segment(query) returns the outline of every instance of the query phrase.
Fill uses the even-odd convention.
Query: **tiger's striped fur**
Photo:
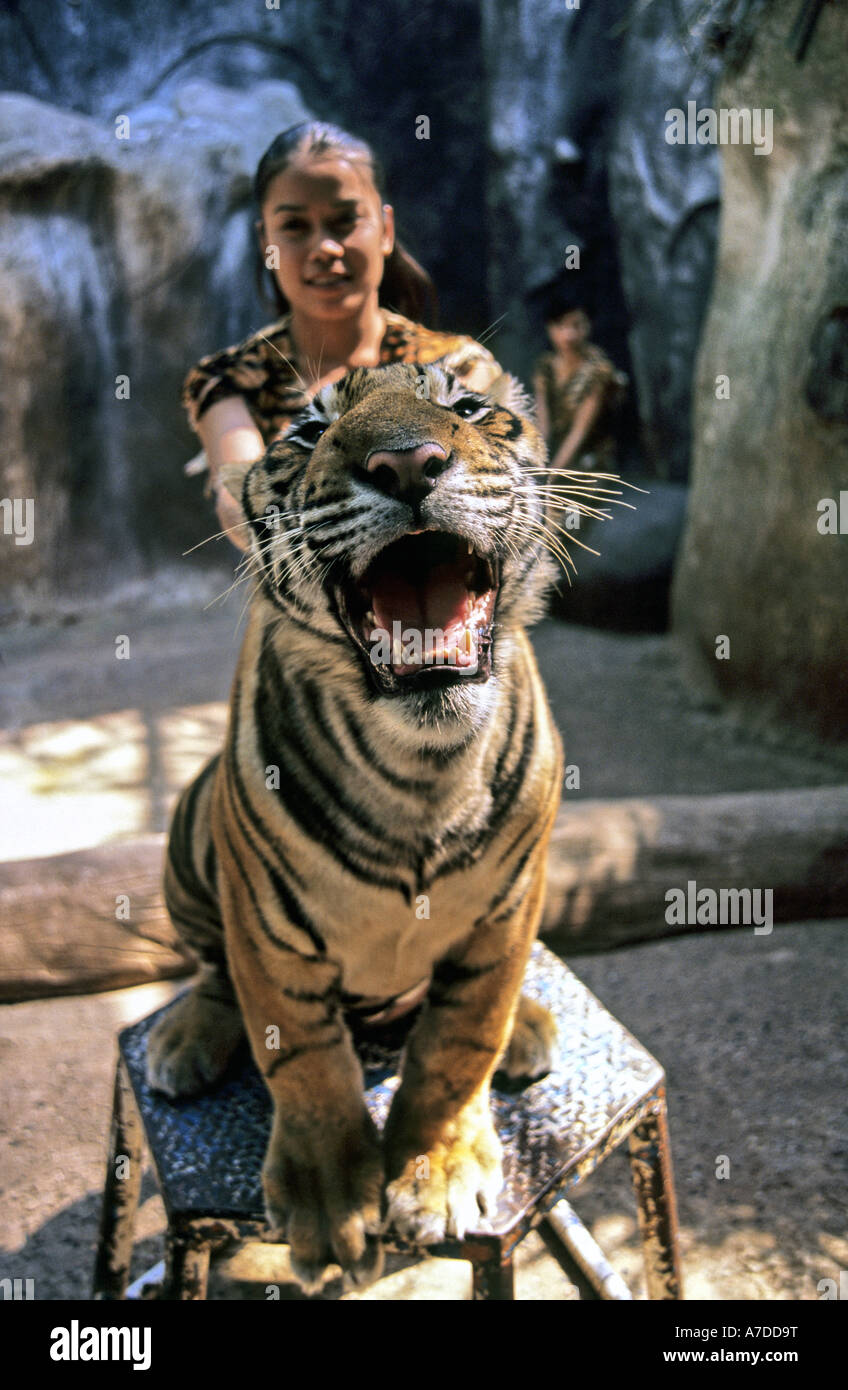
[[[489,1081],[508,1042],[517,1012],[543,1059],[551,1030],[542,1010],[519,1000],[520,983],[543,903],[547,841],[560,796],[562,753],[525,627],[538,616],[553,570],[545,542],[544,448],[516,382],[501,377],[487,397],[470,394],[451,373],[436,367],[394,366],[355,370],[323,392],[243,480],[243,504],[252,529],[252,562],[258,581],[233,687],[226,746],[184,793],[173,819],[165,881],[168,906],[176,926],[203,962],[199,983],[150,1038],[150,1083],[171,1094],[190,1092],[219,1075],[240,1034],[233,987],[256,1060],[274,1100],[274,1123],[263,1175],[269,1220],[290,1242],[293,1267],[306,1288],[318,1287],[333,1262],[361,1283],[381,1270],[380,1233],[386,1223],[422,1245],[471,1228],[494,1206],[502,1182],[500,1150],[489,1111]],[[458,535],[498,578],[489,662],[471,679],[454,670],[401,676],[396,665],[372,669],[345,599],[391,546],[418,532]],[[356,1003],[394,999],[417,986],[427,997],[407,1045],[400,1084],[381,1143],[364,1106],[362,1075],[346,1020]],[[372,456],[406,459],[426,443],[447,465],[416,494],[380,490],[366,467]]]

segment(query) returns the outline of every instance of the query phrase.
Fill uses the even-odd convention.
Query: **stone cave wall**
[[[708,105],[732,35],[752,22],[759,0],[684,0],[643,5],[624,0],[569,6],[554,0],[483,0],[485,53],[489,89],[492,174],[489,186],[490,248],[489,299],[503,317],[503,356],[524,376],[546,341],[532,293],[565,269],[568,247],[579,247],[581,284],[594,324],[594,336],[631,379],[634,414],[627,418],[630,464],[660,479],[685,482],[689,469],[691,382],[698,342],[711,284],[719,200],[719,161],[715,146],[671,146],[666,140],[665,111],[692,99]]]

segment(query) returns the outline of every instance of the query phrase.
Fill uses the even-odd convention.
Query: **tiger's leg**
[[[555,1020],[548,1009],[526,995],[520,995],[510,1040],[495,1069],[512,1078],[538,1079],[553,1069],[557,1060],[557,1029]]]
[[[526,886],[516,908],[503,920],[479,924],[462,955],[454,954],[436,969],[425,1009],[408,1043],[401,1084],[395,1096],[384,1133],[388,1212],[386,1220],[400,1235],[425,1246],[451,1235],[461,1238],[478,1224],[480,1213],[492,1214],[503,1183],[501,1146],[491,1118],[489,1092],[491,1077],[504,1050],[518,1005],[521,980],[541,912],[545,877],[546,834],[523,878]]]
[[[227,821],[221,815],[221,896],[229,963],[254,1058],[273,1100],[273,1125],[262,1172],[266,1212],[271,1233],[289,1244],[292,1270],[305,1292],[319,1290],[334,1265],[340,1266],[348,1281],[362,1286],[379,1277],[382,1269],[381,1214],[383,1167],[379,1136],[365,1105],[363,1072],[342,1014],[340,971],[302,924],[292,922],[255,848],[256,824],[248,830],[233,812]]]
[[[181,796],[172,818],[164,879],[164,893],[169,915],[180,936],[200,959],[200,978],[153,1029],[148,1040],[147,1075],[151,1087],[172,1097],[193,1094],[213,1084],[221,1076],[243,1035],[243,1025],[227,967],[223,928],[217,894],[215,853],[210,826],[210,799],[219,758],[213,758]]]

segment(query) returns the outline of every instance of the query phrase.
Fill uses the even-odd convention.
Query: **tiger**
[[[544,900],[547,845],[561,793],[563,752],[527,633],[556,573],[549,536],[546,452],[521,383],[503,373],[484,394],[470,390],[446,365],[359,367],[321,391],[249,470],[227,470],[224,483],[241,503],[251,534],[249,565],[254,587],[232,689],[225,744],[183,793],[173,814],[164,877],[165,900],[176,930],[200,959],[198,980],[151,1032],[147,1063],[149,1085],[173,1098],[191,1094],[220,1079],[245,1033],[272,1100],[272,1125],[261,1177],[269,1232],[288,1244],[293,1275],[308,1293],[342,1272],[346,1287],[365,1286],[383,1272],[383,1237],[392,1232],[418,1249],[486,1227],[503,1188],[502,1151],[489,1106],[493,1073],[534,1078],[550,1069],[558,1041],[549,1012],[519,992]],[[354,1025],[373,1031],[416,1009],[382,1136],[368,1114]]]

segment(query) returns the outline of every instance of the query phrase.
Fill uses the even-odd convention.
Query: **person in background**
[[[255,461],[319,388],[343,376],[350,368],[398,362],[447,365],[472,390],[485,391],[502,370],[489,351],[469,337],[433,331],[418,321],[435,307],[435,291],[429,276],[395,238],[393,209],[385,200],[382,173],[370,146],[336,126],[306,121],[278,135],[261,158],[254,181],[258,275],[270,275],[279,318],[241,343],[203,358],[187,375],[182,399],[204,452],[186,468],[192,472],[209,467],[208,494],[214,495],[220,525],[239,549],[247,550],[250,542],[241,508],[220,483],[222,466]]]
[[[592,325],[585,310],[563,287],[551,292],[546,309],[545,322],[553,350],[540,356],[535,364],[533,381],[538,425],[548,445],[551,469],[614,471],[615,441],[612,429],[612,416],[626,389],[627,377],[616,369],[604,352],[588,340]]]

